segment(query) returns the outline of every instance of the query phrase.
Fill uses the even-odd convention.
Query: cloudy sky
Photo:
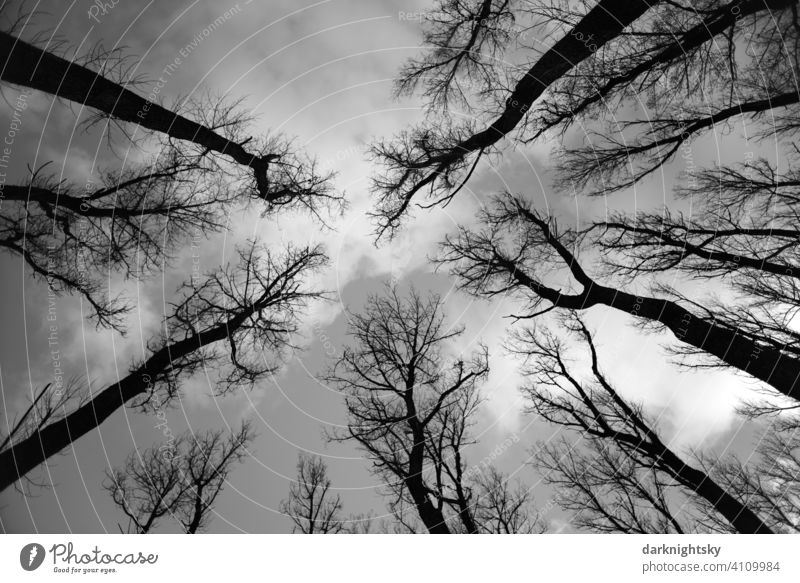
[[[665,201],[682,168],[680,159],[636,189],[609,200],[574,198],[550,189],[551,143],[510,150],[501,160],[485,161],[462,195],[449,207],[419,212],[391,244],[373,245],[369,178],[373,171],[365,155],[366,144],[424,118],[415,98],[391,99],[392,79],[402,63],[420,50],[421,22],[413,14],[431,8],[426,0],[356,0],[122,1],[102,14],[91,0],[26,3],[38,13],[22,37],[41,32],[80,51],[97,43],[137,56],[136,71],[153,80],[177,56],[186,55],[161,92],[167,102],[210,91],[243,99],[263,131],[281,131],[297,137],[296,143],[337,173],[337,185],[350,203],[344,215],[331,218],[331,230],[304,216],[261,217],[251,209],[230,215],[230,231],[201,244],[201,268],[210,270],[230,257],[235,244],[255,235],[270,243],[318,241],[324,243],[333,262],[319,283],[335,292],[335,301],[313,305],[304,321],[302,345],[279,374],[248,392],[215,399],[203,374],[191,380],[168,420],[172,431],[235,427],[245,418],[253,419],[259,435],[218,501],[212,532],[287,532],[291,522],[276,510],[294,475],[298,451],[323,455],[347,513],[368,512],[383,515],[386,508],[368,464],[351,445],[325,442],[323,431],[344,423],[342,397],[317,379],[343,345],[348,310],[354,311],[390,277],[447,296],[448,322],[467,326],[458,347],[469,352],[479,340],[489,344],[492,368],[470,458],[476,464],[510,436],[514,444],[495,459],[496,465],[526,482],[544,508],[552,494],[527,462],[537,441],[550,438],[552,430],[523,413],[515,362],[501,347],[514,306],[510,300],[476,301],[457,291],[447,272],[434,272],[427,260],[443,236],[458,224],[470,224],[486,195],[505,189],[520,193],[571,225],[601,216],[610,209],[654,208]],[[587,315],[597,334],[604,365],[625,395],[645,403],[658,418],[664,434],[681,450],[719,448],[732,442],[745,450],[751,435],[740,432],[732,410],[747,388],[743,380],[724,373],[682,371],[664,359],[665,336],[641,336],[625,316],[597,308]],[[52,486],[26,498],[13,491],[0,494],[0,529],[7,532],[115,532],[121,517],[101,486],[106,468],[120,465],[129,452],[156,444],[162,437],[156,417],[127,409],[120,411],[36,474]],[[125,285],[124,292],[137,302],[127,336],[96,329],[85,318],[85,308],[77,298],[58,298],[59,342],[66,374],[101,389],[124,374],[158,325],[177,281],[191,274],[192,258],[187,250],[164,276]],[[0,337],[1,424],[21,410],[32,390],[49,382],[52,373],[47,346],[47,290],[29,279],[19,257],[0,255],[3,333]],[[14,148],[9,184],[47,161],[74,181],[84,180],[112,161],[99,134],[78,127],[86,113],[40,94],[32,94]],[[723,154],[714,135],[694,143],[694,161],[698,166],[718,157],[736,156],[737,142],[729,137]],[[0,111],[0,131],[7,127],[19,88],[4,87]],[[201,31],[225,14],[224,22],[205,36]],[[568,529],[556,508],[546,516]],[[17,11],[19,4],[0,1],[1,11]]]

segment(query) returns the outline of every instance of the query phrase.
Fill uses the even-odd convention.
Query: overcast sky
[[[40,12],[27,34],[44,30],[73,47],[117,46],[140,58],[136,70],[152,80],[183,51],[186,55],[161,92],[167,102],[211,90],[244,101],[259,119],[255,128],[297,135],[297,144],[338,172],[337,187],[345,192],[350,208],[326,230],[311,218],[293,215],[264,218],[252,210],[230,216],[231,231],[200,245],[202,269],[211,269],[230,257],[234,244],[256,235],[274,244],[285,240],[325,242],[333,263],[319,283],[335,291],[335,301],[313,305],[304,321],[304,351],[295,353],[280,374],[251,391],[215,399],[203,374],[191,380],[168,418],[172,432],[236,427],[243,418],[252,418],[259,433],[245,463],[235,469],[216,506],[211,532],[287,532],[291,522],[276,510],[293,477],[298,451],[323,455],[348,513],[372,511],[380,517],[386,510],[368,464],[350,444],[326,443],[322,432],[345,422],[341,396],[317,379],[342,346],[348,311],[358,311],[367,295],[391,277],[447,296],[448,322],[467,326],[458,348],[469,351],[481,340],[490,346],[492,372],[482,391],[486,397],[469,460],[475,464],[510,436],[513,444],[494,461],[532,487],[538,504],[547,507],[551,493],[526,463],[537,440],[550,438],[552,430],[523,413],[515,362],[501,348],[514,307],[510,301],[479,302],[456,291],[447,272],[434,273],[426,259],[455,224],[469,224],[487,195],[508,188],[556,214],[567,225],[602,216],[609,209],[654,208],[663,203],[683,167],[680,159],[633,191],[616,195],[612,200],[573,198],[550,189],[550,143],[508,152],[502,160],[486,161],[453,205],[417,213],[392,244],[373,245],[368,179],[372,172],[364,148],[375,137],[391,135],[423,117],[418,99],[391,99],[392,80],[402,62],[420,50],[421,22],[408,15],[430,7],[426,0],[272,0],[143,2],[127,0],[90,19],[91,0],[27,3]],[[741,434],[732,410],[747,384],[732,374],[684,372],[664,359],[665,336],[642,336],[625,316],[596,308],[587,317],[596,331],[604,365],[624,395],[644,403],[658,417],[663,434],[682,450],[718,448],[731,442],[746,450],[750,434]],[[114,532],[121,517],[101,486],[106,468],[120,465],[130,451],[151,446],[162,438],[156,417],[127,409],[118,412],[36,475],[55,486],[27,499],[13,491],[0,494],[0,529],[7,532]],[[65,373],[101,389],[125,373],[159,323],[177,281],[191,275],[191,256],[186,250],[165,276],[124,286],[137,305],[127,337],[93,328],[78,298],[58,298],[59,339]],[[1,423],[24,406],[26,394],[50,381],[46,288],[28,279],[20,258],[0,254],[3,332],[0,336]],[[47,163],[78,182],[114,161],[96,132],[83,132],[78,124],[86,114],[44,95],[32,94],[13,151],[11,182],[23,180],[27,168]],[[694,143],[694,164],[738,154],[736,139],[727,139],[724,153],[714,135]],[[0,103],[0,131],[7,127],[19,88],[3,87],[6,103]],[[206,36],[201,31],[227,12],[224,22]],[[557,509],[546,516],[567,529]],[[17,8],[0,0],[3,12]]]

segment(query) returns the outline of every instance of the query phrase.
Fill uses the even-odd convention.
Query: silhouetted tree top
[[[0,433],[0,453],[4,452],[14,444],[25,440],[48,425],[64,418],[67,412],[85,405],[89,398],[88,391],[75,379],[66,379],[61,375],[57,375],[54,382],[49,383],[37,390],[31,389],[30,394],[27,398],[27,405],[21,413],[8,420],[5,425],[7,429]],[[30,474],[26,474],[18,481],[14,482],[15,489],[26,495],[26,486],[39,487],[47,487],[48,483],[44,479],[40,479]]]
[[[747,502],[776,532],[789,533],[800,533],[800,484],[797,478],[800,473],[800,438],[797,431],[800,421],[794,416],[770,419],[770,424],[759,432],[754,453],[745,460],[735,455],[722,460],[705,457],[700,459],[704,465],[713,469],[715,479],[732,495]],[[707,513],[710,526],[725,533],[729,527],[716,514]]]
[[[600,194],[626,187],[659,168],[686,141],[735,118],[756,119],[768,111],[776,113],[778,132],[793,132],[797,94],[792,84],[798,42],[793,0],[706,0],[687,6],[676,2],[603,0],[568,6],[562,3],[471,0],[467,2],[440,2],[428,21],[424,36],[434,47],[407,65],[398,84],[401,93],[419,86],[438,117],[372,146],[373,157],[383,168],[373,181],[378,236],[391,235],[401,224],[415,198],[423,208],[448,203],[468,181],[483,155],[498,152],[505,138],[526,144],[554,131],[563,133],[577,122],[590,122],[589,145],[561,152],[561,187],[575,190],[598,184]],[[633,104],[646,109],[640,120],[620,121]],[[467,116],[443,117],[453,102],[467,107]],[[550,48],[525,47],[530,33]],[[523,49],[507,46],[516,38]],[[502,79],[507,76],[513,78],[506,88]],[[735,50],[746,41],[746,50]],[[541,39],[555,37],[553,44]],[[608,127],[597,128],[607,119]]]
[[[292,531],[307,534],[334,534],[346,532],[346,521],[341,517],[342,505],[340,496],[331,491],[331,481],[327,474],[327,467],[320,456],[300,454],[297,464],[297,474],[289,489],[289,497],[280,503],[280,511],[291,519],[294,525]]]
[[[712,281],[726,294],[717,300],[706,300],[706,307],[694,306],[716,319],[719,324],[736,330],[739,335],[758,339],[792,359],[799,355],[798,335],[792,324],[793,315],[800,304],[798,289],[800,258],[798,254],[798,177],[793,170],[779,171],[775,164],[759,158],[751,162],[699,171],[688,185],[679,190],[679,195],[692,199],[692,213],[688,215],[667,209],[639,213],[633,216],[622,213],[610,213],[608,219],[591,225],[581,236],[586,246],[597,249],[607,275],[628,283],[658,279]],[[755,351],[753,359],[760,357],[760,351]],[[780,366],[789,365],[790,361],[781,361]]]
[[[742,323],[719,305],[716,309],[693,302],[664,287],[656,287],[651,295],[629,292],[620,287],[605,285],[585,267],[580,257],[582,233],[559,227],[554,219],[537,211],[521,198],[506,194],[495,198],[491,206],[480,212],[482,227],[474,229],[463,227],[443,242],[439,263],[449,266],[463,289],[478,296],[493,297],[509,294],[522,300],[526,306],[523,318],[529,318],[553,310],[581,311],[596,306],[605,306],[630,314],[639,322],[670,331],[681,344],[679,350],[712,357],[711,364],[732,367],[755,377],[796,401],[800,387],[800,354],[795,344],[783,342],[785,335],[771,328],[768,322]]]
[[[5,197],[0,214],[0,247],[21,256],[35,278],[45,284],[55,293],[77,293],[91,305],[90,315],[99,325],[125,332],[125,316],[132,308],[123,298],[111,296],[107,281],[110,274],[137,279],[158,272],[168,265],[183,242],[224,229],[226,224],[226,214],[242,199],[236,189],[227,188],[223,177],[217,175],[200,159],[186,158],[180,150],[168,147],[149,164],[134,164],[122,171],[105,171],[98,185],[78,185],[45,173],[45,166],[33,173],[31,181],[25,185],[6,185],[3,191]]]
[[[332,192],[329,174],[319,174],[315,160],[295,151],[289,140],[281,136],[254,137],[245,135],[246,125],[251,121],[241,108],[239,103],[213,102],[213,100],[187,101],[179,109],[171,110],[156,101],[158,91],[146,98],[128,87],[126,80],[110,78],[105,75],[109,55],[91,54],[86,66],[41,49],[7,32],[0,32],[0,80],[38,90],[93,109],[116,122],[123,122],[163,135],[164,139],[180,141],[183,147],[194,148],[200,153],[217,155],[249,170],[251,178],[243,181],[249,194],[262,199],[271,206],[303,205],[315,211],[322,204],[340,198]],[[118,63],[117,53],[111,53],[110,57]],[[140,78],[133,85],[146,85]]]
[[[470,432],[480,400],[478,388],[488,375],[488,351],[482,344],[469,355],[455,354],[453,344],[465,329],[446,325],[442,298],[436,295],[422,296],[413,290],[402,296],[396,287],[388,286],[384,294],[371,296],[362,312],[351,315],[348,332],[352,340],[326,378],[344,394],[348,417],[348,429],[333,437],[339,440],[350,439],[356,441],[372,463],[374,472],[383,482],[390,510],[400,525],[409,532],[424,530],[440,534],[493,532],[516,528],[519,532],[540,531],[543,527],[533,505],[531,493],[492,468],[478,469],[467,462],[468,449],[474,442]]]
[[[29,43],[13,35],[25,28],[27,16],[23,15],[4,26],[10,31],[0,32],[0,81],[44,91],[93,112],[86,124],[104,127],[111,155],[115,153],[113,129],[118,129],[137,146],[95,175],[76,181],[63,178],[75,174],[71,167],[48,173],[48,162],[30,170],[30,177],[19,184],[6,184],[0,220],[0,248],[21,256],[36,279],[46,283],[54,294],[76,293],[88,302],[95,324],[124,332],[126,316],[131,307],[126,299],[108,289],[111,278],[146,278],[169,264],[187,238],[205,238],[227,227],[230,214],[262,199],[264,215],[280,210],[305,209],[324,222],[321,213],[343,207],[342,195],[334,191],[331,172],[321,171],[316,160],[299,149],[283,134],[249,135],[254,121],[243,102],[209,94],[179,100],[172,109],[160,103],[161,96],[153,90],[146,99],[141,94],[154,85],[133,74],[140,67],[121,49],[107,51],[99,45],[69,59],[54,53],[65,51],[63,42],[47,42],[47,52],[35,46],[42,38]]]
[[[223,489],[234,465],[243,461],[247,456],[247,448],[254,437],[250,424],[245,422],[238,431],[229,435],[221,431],[209,431],[199,434],[187,432],[143,451],[135,451],[129,455],[122,469],[108,471],[105,486],[115,504],[127,517],[126,527],[119,527],[122,532],[142,534],[150,533],[164,520],[176,521],[185,533],[194,534],[203,530],[211,519],[215,501]]]
[[[322,298],[325,294],[313,288],[308,280],[326,264],[327,258],[319,247],[288,247],[282,255],[255,243],[237,249],[236,261],[211,272],[202,280],[184,283],[163,324],[161,333],[153,336],[147,345],[146,356],[133,362],[128,374],[101,390],[93,391],[91,399],[42,427],[10,441],[0,453],[0,489],[5,488],[95,428],[126,404],[146,409],[167,407],[177,394],[183,381],[201,368],[210,373],[217,393],[223,395],[236,388],[249,388],[256,382],[275,373],[290,350],[294,349],[293,336],[297,330],[300,315],[309,302]]]
[[[343,392],[348,413],[348,429],[338,438],[355,440],[364,450],[378,474],[397,499],[409,496],[426,528],[433,533],[450,533],[444,514],[444,492],[435,503],[428,494],[435,493],[435,478],[429,477],[431,459],[427,450],[432,429],[446,412],[458,406],[465,399],[472,402],[478,384],[489,371],[485,348],[466,358],[456,356],[451,360],[447,354],[448,342],[463,333],[463,328],[453,328],[445,325],[441,298],[437,296],[422,297],[413,290],[404,298],[395,287],[388,287],[385,294],[371,296],[362,312],[351,316],[347,332],[354,342],[346,347],[326,379]]]
[[[421,56],[413,58],[406,64],[400,73],[395,89],[398,96],[410,94],[420,89],[426,99],[426,105],[433,112],[447,111],[452,105],[468,105],[472,98],[472,91],[487,94],[498,90],[498,62],[515,33],[516,13],[519,3],[515,0],[482,0],[478,1],[452,0],[438,0],[431,11],[426,12],[422,46],[431,48]]]
[[[661,439],[654,422],[641,406],[632,404],[620,395],[601,368],[593,336],[583,322],[575,316],[567,316],[563,324],[589,353],[588,375],[581,375],[568,353],[566,342],[550,331],[527,328],[516,336],[514,351],[526,358],[528,383],[523,389],[530,404],[530,410],[550,423],[574,431],[589,443],[584,447],[563,437],[539,448],[537,455],[547,481],[558,486],[558,501],[567,509],[576,512],[578,523],[594,531],[649,532],[686,532],[697,528],[686,525],[703,521],[703,512],[690,512],[698,503],[686,504],[684,509],[675,499],[677,489],[683,498],[700,498],[708,512],[720,515],[728,524],[728,528],[741,533],[772,533],[772,529],[748,503],[748,498],[738,498],[699,466],[686,461]]]

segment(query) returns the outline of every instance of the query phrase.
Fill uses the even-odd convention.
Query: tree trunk
[[[704,472],[686,464],[667,447],[659,459],[668,469],[676,479],[708,501],[714,509],[727,519],[738,532],[744,534],[773,534],[773,532],[750,508],[731,495]]]
[[[415,441],[409,457],[409,473],[405,479],[405,483],[414,502],[420,517],[426,527],[431,534],[450,534],[450,530],[447,525],[443,513],[434,506],[429,497],[422,477],[425,437],[421,429],[417,426],[414,430]]]
[[[758,343],[727,327],[718,325],[711,319],[700,318],[673,301],[648,297],[637,296],[611,288],[594,286],[588,292],[589,304],[603,304],[629,313],[633,316],[659,322],[673,332],[677,339],[712,355],[729,365],[746,373],[770,385],[785,395],[796,400],[800,400],[800,361],[765,343]]]
[[[88,402],[63,418],[33,432],[30,436],[0,452],[0,491],[11,485],[24,475],[86,434],[95,429],[128,401],[147,392],[152,386],[158,376],[169,370],[172,361],[177,360],[208,344],[224,339],[235,330],[255,311],[253,307],[218,325],[166,346],[157,351],[141,366],[131,372],[117,383],[107,387]]]
[[[714,319],[700,318],[674,301],[643,296],[639,296],[597,284],[588,277],[572,255],[559,242],[551,243],[567,263],[584,289],[580,294],[565,294],[544,285],[529,276],[512,261],[499,257],[492,259],[507,270],[516,282],[557,307],[570,310],[584,310],[596,305],[605,305],[628,313],[633,316],[661,323],[671,331],[678,340],[716,357],[726,364],[749,374],[773,387],[783,394],[795,400],[800,400],[800,359],[783,353],[766,341],[758,342],[739,334],[731,328],[715,323]],[[544,225],[542,221],[536,220],[538,226]],[[549,231],[544,231],[550,239]]]
[[[231,141],[207,127],[190,120],[143,97],[83,66],[42,50],[7,33],[0,31],[0,80],[45,92],[103,112],[116,119],[136,124],[148,129],[168,135],[175,139],[191,141],[203,147],[230,157],[237,162],[254,170],[260,196],[268,201],[267,167],[275,155],[259,156],[249,153],[239,144]],[[163,77],[158,81],[163,84]]]
[[[651,6],[658,4],[660,0],[601,0],[578,24],[556,42],[533,66],[518,83],[506,103],[505,111],[487,128],[471,136],[452,149],[453,155],[461,157],[467,152],[472,152],[489,147],[513,130],[519,123],[533,104],[547,88],[578,64],[593,54],[601,47],[621,34],[623,30],[647,12]]]
[[[459,517],[468,534],[478,534],[479,530],[474,518],[461,483],[456,484],[459,513]]]

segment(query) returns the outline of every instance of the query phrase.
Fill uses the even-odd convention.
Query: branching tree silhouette
[[[225,213],[242,198],[237,191],[226,187],[223,179],[199,159],[186,159],[178,149],[169,147],[149,165],[134,166],[119,173],[111,171],[104,173],[101,185],[89,190],[44,174],[44,168],[37,170],[27,186],[6,185],[3,192],[5,196],[0,214],[0,247],[23,257],[35,278],[47,284],[54,293],[78,293],[90,304],[92,315],[98,324],[124,331],[124,316],[131,308],[120,297],[113,297],[104,289],[103,274],[119,273],[125,278],[146,276],[165,267],[180,244],[192,236],[206,236],[225,227]]]
[[[544,533],[548,525],[541,519],[534,503],[532,492],[518,480],[512,480],[492,465],[468,466],[466,448],[475,443],[469,433],[480,404],[478,392],[465,393],[449,407],[440,409],[427,430],[427,451],[431,466],[432,481],[436,494],[458,518],[458,522],[451,520],[451,529],[469,533]],[[395,501],[402,495],[403,491],[396,491]],[[395,515],[400,513],[399,506]]]
[[[7,432],[0,433],[0,452],[4,451],[12,444],[42,429],[49,424],[62,419],[65,412],[82,406],[87,402],[88,394],[76,379],[64,380],[62,376],[57,376],[55,382],[47,384],[37,391],[32,391],[28,399],[28,403],[23,412],[16,416],[7,426]],[[14,484],[19,491],[24,494],[25,490],[23,486],[42,487],[47,484],[27,474],[19,481]]]
[[[331,492],[331,482],[327,474],[327,468],[320,456],[310,456],[301,454],[298,459],[296,480],[290,486],[288,499],[281,502],[280,511],[291,519],[294,524],[292,532],[299,532],[305,534],[335,534],[345,531],[345,521],[340,515],[342,508],[342,504],[340,496]]]
[[[346,347],[327,379],[345,393],[349,425],[342,439],[353,439],[364,449],[376,472],[398,500],[410,498],[426,529],[432,533],[449,533],[444,507],[444,492],[438,491],[430,473],[430,431],[437,415],[465,397],[471,399],[477,384],[489,372],[485,349],[472,355],[470,360],[456,359],[451,365],[445,362],[446,343],[462,333],[463,328],[449,328],[445,326],[439,297],[421,298],[413,289],[407,299],[400,296],[396,288],[389,288],[385,297],[371,296],[362,314],[352,315],[349,331],[355,345]]]
[[[291,144],[282,138],[255,139],[244,135],[244,126],[248,119],[234,106],[199,103],[190,108],[197,118],[191,119],[129,89],[124,81],[118,82],[82,64],[43,50],[7,32],[0,32],[0,80],[41,91],[93,109],[117,121],[133,124],[195,147],[199,151],[219,155],[250,171],[250,194],[274,205],[300,204],[316,207],[318,198],[325,198],[329,195],[326,177],[318,175],[313,161],[293,151]],[[102,55],[92,54],[91,63],[103,62]]]
[[[233,466],[245,459],[247,447],[254,437],[250,425],[245,422],[237,433],[226,435],[220,431],[210,431],[197,435],[188,432],[164,443],[141,452],[134,452],[129,455],[123,467],[107,473],[107,480],[104,486],[127,519],[126,527],[119,530],[129,533],[145,534],[153,531],[163,519],[176,521],[185,533],[194,534],[203,530],[210,520],[214,503],[224,487]]]
[[[217,371],[216,390],[223,395],[238,387],[248,387],[277,370],[287,350],[293,348],[292,337],[297,329],[300,312],[309,302],[324,296],[321,292],[309,288],[308,278],[326,264],[327,259],[319,247],[289,248],[282,256],[254,243],[238,250],[238,261],[213,271],[203,281],[186,283],[181,287],[180,299],[172,305],[172,312],[165,320],[162,333],[150,341],[146,358],[134,363],[126,376],[98,391],[84,404],[43,426],[34,425],[28,433],[18,433],[0,452],[0,489],[5,488],[100,424],[127,403],[140,407],[162,407],[175,397],[183,380],[202,367],[208,371]]]
[[[556,503],[571,514],[570,523],[580,529],[595,533],[630,533],[637,534],[706,532],[687,511],[688,503],[684,498],[675,494],[672,482],[664,483],[665,477],[652,468],[642,468],[609,443],[601,441],[577,442],[563,436],[544,446],[537,453],[535,463],[545,476],[545,481],[556,489]],[[678,510],[686,511],[682,515]]]
[[[800,303],[798,280],[800,269],[797,222],[799,215],[800,176],[791,170],[781,174],[774,164],[762,159],[752,163],[698,172],[691,183],[678,191],[696,201],[691,216],[668,211],[638,213],[635,217],[613,212],[608,220],[596,223],[585,232],[584,241],[599,250],[608,272],[620,281],[632,282],[640,278],[656,279],[661,274],[684,279],[715,282],[726,294],[722,299],[708,302],[702,311],[719,325],[735,331],[738,336],[755,340],[759,345],[750,354],[751,360],[770,359],[777,353],[782,354],[781,361],[772,360],[772,366],[785,367],[790,374],[797,374],[791,365],[800,355],[799,336],[791,321]],[[770,350],[764,355],[760,345],[765,345]],[[788,406],[797,406],[796,400],[789,399]]]
[[[735,118],[751,120],[768,113],[778,116],[780,132],[796,127],[797,91],[793,84],[798,45],[796,1],[792,0],[703,0],[690,6],[656,0],[580,2],[576,5],[479,0],[452,2],[441,0],[428,23],[424,38],[433,48],[407,65],[397,86],[400,93],[420,87],[439,117],[373,146],[373,156],[385,169],[374,181],[378,235],[391,234],[399,227],[414,198],[426,195],[426,207],[449,202],[472,175],[482,156],[496,152],[504,139],[527,143],[554,131],[562,133],[580,121],[609,119],[609,128],[592,135],[588,145],[562,152],[562,186],[578,189],[596,182],[603,193],[624,188],[657,169],[674,155],[682,143]],[[442,116],[451,102],[467,107],[468,119],[492,119],[483,126],[476,122],[455,123]],[[530,33],[539,30],[538,39],[551,35],[558,39],[544,52],[525,46]],[[642,111],[641,120],[620,123],[620,111],[634,104]],[[517,79],[506,88],[501,81],[506,76]],[[518,47],[511,46],[510,39],[518,39]]]
[[[31,177],[25,184],[5,184],[0,219],[0,247],[23,257],[36,279],[46,281],[53,293],[77,293],[87,300],[97,324],[124,331],[124,315],[131,309],[121,296],[113,296],[103,288],[102,273],[144,277],[163,267],[190,235],[195,238],[206,237],[226,226],[229,212],[243,208],[256,199],[264,199],[264,213],[300,206],[317,216],[324,207],[341,203],[341,196],[333,191],[330,172],[320,172],[315,160],[298,151],[289,139],[279,134],[255,138],[245,136],[252,119],[241,103],[210,95],[183,100],[173,111],[153,103],[134,92],[146,83],[131,74],[130,56],[119,50],[106,51],[99,47],[69,61],[4,32],[0,34],[0,80],[47,92],[93,110],[90,125],[104,121],[114,124],[133,140],[146,142],[143,152],[156,151],[146,163],[127,162],[140,156],[137,150],[127,153],[122,168],[102,171],[98,184],[75,185],[62,177],[46,174],[45,165],[31,171]],[[7,25],[13,31],[21,26],[21,21]],[[145,130],[138,138],[134,137],[138,128]]]
[[[548,527],[535,506],[531,490],[519,481],[511,481],[509,477],[490,466],[484,471],[478,472],[475,479],[474,491],[476,492],[475,519],[480,532],[495,534],[540,534],[546,532]]]
[[[619,395],[600,367],[598,355],[591,333],[581,320],[573,316],[564,325],[588,347],[591,375],[588,382],[575,373],[563,341],[551,332],[528,329],[517,335],[516,351],[529,359],[526,374],[531,380],[524,390],[534,413],[551,423],[577,432],[589,445],[585,448],[564,438],[542,448],[537,455],[546,479],[560,490],[559,502],[566,508],[577,512],[578,523],[595,531],[650,532],[687,532],[687,524],[707,518],[685,520],[686,509],[699,506],[693,499],[701,498],[710,512],[699,512],[700,517],[716,513],[728,523],[728,529],[743,533],[772,533],[772,529],[749,504],[750,497],[739,498],[718,482],[698,464],[694,466],[684,460],[660,438],[653,422],[640,406],[631,404]],[[685,502],[678,508],[673,491],[681,490]]]
[[[515,525],[525,530],[535,517],[522,515],[530,510],[528,497],[512,490],[507,479],[487,480],[481,490],[480,475],[467,465],[464,449],[472,443],[468,433],[479,400],[478,385],[488,374],[488,353],[484,346],[467,357],[448,356],[448,345],[463,332],[463,327],[449,327],[445,324],[441,298],[434,295],[424,299],[413,290],[403,298],[395,287],[388,287],[384,296],[370,296],[364,311],[351,317],[349,331],[354,345],[346,347],[327,379],[344,393],[349,422],[347,431],[333,438],[355,440],[363,449],[385,486],[391,511],[408,531],[418,531],[415,520],[402,515],[405,508],[415,509],[423,528],[429,532],[443,534],[454,532],[476,533],[491,530],[497,524]],[[478,521],[478,516],[492,521],[485,524]]]
[[[500,81],[498,74],[498,58],[503,52],[514,32],[516,2],[509,0],[482,0],[478,2],[458,0],[438,0],[431,11],[426,14],[422,46],[431,48],[426,54],[410,60],[403,68],[396,83],[395,91],[398,96],[410,94],[421,88],[430,110],[435,113],[446,111],[453,105],[468,105],[473,96],[469,92],[476,89],[479,94],[495,92]]]
[[[738,458],[719,460],[701,460],[713,469],[716,481],[727,491],[737,498],[743,500],[777,532],[800,533],[800,485],[797,478],[800,473],[800,441],[797,430],[800,424],[796,415],[782,419],[775,419],[759,436],[754,454],[745,464]],[[707,513],[708,521],[712,528],[724,532],[730,527],[714,513]]]
[[[726,133],[735,123],[744,126],[747,139],[757,141],[769,137],[791,138],[796,130],[799,98],[793,75],[797,69],[800,44],[796,1],[761,2],[751,1],[715,2],[683,11],[685,21],[689,12],[697,9],[700,21],[682,36],[680,45],[658,55],[658,63],[637,65],[639,78],[633,87],[626,78],[607,81],[599,89],[592,75],[587,74],[558,89],[563,98],[551,106],[544,128],[559,124],[601,119],[604,123],[596,125],[591,122],[583,144],[563,150],[559,165],[561,187],[601,194],[622,190],[651,174],[706,132]],[[616,54],[600,70],[602,76],[618,67]],[[644,102],[645,110],[634,113],[632,104]]]
[[[21,256],[30,268],[34,277],[47,283],[53,292],[77,293],[87,300],[97,324],[124,331],[124,316],[131,308],[120,296],[113,297],[104,289],[102,273],[119,273],[124,277],[146,277],[163,266],[189,237],[205,237],[226,227],[226,217],[231,211],[244,208],[253,201],[251,185],[215,155],[215,149],[165,133],[157,136],[155,148],[158,152],[150,162],[127,164],[121,169],[103,171],[99,185],[78,185],[45,173],[46,164],[34,171],[27,184],[6,184],[0,218],[0,247]],[[291,142],[282,136],[265,137],[265,143],[276,157],[267,174],[269,187],[265,214],[283,208],[301,206],[318,216],[323,207],[341,202],[340,196],[332,191],[329,173],[318,173],[316,161],[295,152]],[[249,119],[238,104],[207,98],[185,104],[195,118],[232,139],[241,138]]]
[[[350,514],[345,517],[341,515],[343,508],[340,496],[331,493],[331,482],[327,473],[327,467],[321,457],[301,453],[298,458],[296,480],[290,485],[288,498],[280,502],[280,511],[289,517],[294,524],[292,532],[307,534],[368,534],[372,532],[376,522],[371,512],[363,514]],[[388,529],[388,523],[382,519],[377,525],[384,530]]]
[[[762,381],[796,402],[800,396],[800,358],[794,345],[784,343],[783,338],[767,324],[741,327],[735,318],[679,297],[666,298],[631,293],[620,288],[603,285],[584,268],[577,255],[581,234],[568,229],[560,230],[554,220],[533,209],[523,199],[507,194],[496,198],[492,206],[481,211],[483,229],[477,230],[461,227],[455,235],[446,238],[439,262],[451,266],[462,287],[473,294],[486,297],[511,294],[521,298],[528,303],[527,318],[555,309],[581,312],[598,304],[630,314],[638,321],[671,331],[675,338],[692,350],[714,358],[714,362],[746,373]],[[547,283],[554,278],[553,272],[567,276],[568,282]]]

